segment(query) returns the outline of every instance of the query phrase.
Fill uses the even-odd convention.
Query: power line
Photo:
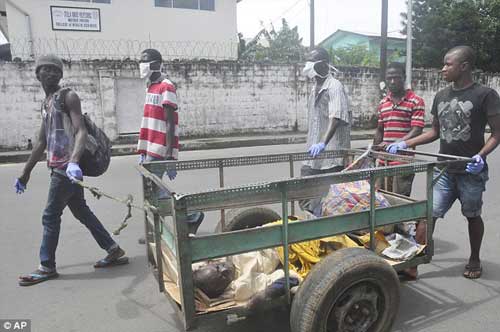
[[[296,5],[305,0],[297,0],[297,1],[293,3],[293,5],[288,8],[278,16],[275,19],[271,20],[271,24],[275,23],[276,21],[280,19],[287,13],[293,9]]]
[[[304,15],[305,14],[307,19],[307,17],[308,11],[307,13],[308,6],[307,1],[300,7],[297,8],[299,9],[293,16],[289,16],[290,21],[294,20],[296,18],[300,15]]]

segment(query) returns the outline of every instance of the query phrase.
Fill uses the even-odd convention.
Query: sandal
[[[482,265],[471,267],[468,263],[465,267],[463,274],[464,277],[468,279],[479,279],[482,275]]]
[[[119,247],[117,247],[117,248],[113,250],[104,258],[98,261],[94,264],[94,268],[103,268],[113,266],[128,264],[130,262],[129,261],[128,257],[124,257],[125,253],[125,251]]]
[[[19,279],[19,285],[22,286],[29,286],[37,284],[47,280],[54,279],[58,277],[59,275],[55,270],[51,272],[45,272],[41,270],[37,269],[37,270],[27,275],[20,276]]]

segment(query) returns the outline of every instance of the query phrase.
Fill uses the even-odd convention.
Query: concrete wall
[[[21,62],[17,63],[0,63],[0,110],[2,115],[0,119],[0,147],[12,147],[25,146],[28,138],[34,139],[41,122],[40,108],[44,95],[40,85],[34,74],[34,64],[30,62]],[[114,105],[108,105],[113,102],[114,90],[113,82],[104,78],[98,79],[103,73],[99,69],[81,62],[65,69],[63,83],[70,84],[78,93],[82,101],[82,108],[84,112],[88,112],[99,126],[103,128],[111,137],[118,137],[115,129],[116,117],[114,111]]]
[[[8,34],[8,30],[6,13],[6,9],[5,0],[0,0],[0,44],[6,41],[4,39]]]
[[[307,92],[307,82],[299,75],[300,67],[291,65],[275,65],[241,64],[234,62],[171,62],[164,65],[171,80],[175,82],[178,89],[181,136],[195,135],[200,136],[226,135],[238,133],[247,133],[304,130],[306,121],[305,105]],[[139,129],[145,91],[145,81],[138,78],[137,62],[101,61],[80,61],[66,65],[62,85],[72,87],[79,95],[82,101],[82,110],[89,113],[96,123],[103,128],[112,139],[116,139],[120,133],[128,133]],[[0,63],[0,109],[3,115],[0,119],[0,147],[25,146],[27,139],[32,138],[40,123],[40,103],[44,95],[39,83],[34,76],[34,62]],[[131,118],[127,128],[123,129],[124,117]]]
[[[170,79],[176,83],[178,89],[181,136],[215,136],[237,134],[292,132],[307,130],[306,98],[311,86],[301,74],[302,65],[278,64],[256,64],[227,61],[223,62],[165,62],[165,69]],[[138,78],[137,62],[101,61],[78,61],[66,65],[62,84],[73,88],[81,98],[83,111],[88,112],[97,124],[103,128],[112,139],[117,139],[120,133],[138,132],[142,110],[145,91],[145,81]],[[0,63],[0,147],[10,147],[25,146],[28,138],[35,138],[35,133],[40,124],[40,104],[44,94],[34,75],[34,62]],[[353,115],[353,126],[360,128],[374,128],[376,121],[376,108],[379,102],[378,81],[378,70],[365,68],[340,68],[343,72],[337,76],[349,90]],[[415,70],[413,75],[415,89],[426,101],[427,121],[434,94],[445,85],[435,70]],[[500,88],[500,76],[482,75],[477,78],[483,83],[496,89]]]
[[[217,53],[218,59],[235,59],[237,51],[236,0],[215,0],[215,11],[156,7],[154,0],[113,0],[110,4],[106,4],[72,1],[42,0],[10,0],[6,2],[9,37],[12,47],[13,57],[28,58],[29,34],[27,26],[26,15],[29,17],[36,56],[41,54],[54,53],[73,59],[115,58],[138,57],[141,50],[150,46],[160,49],[164,55],[169,55],[168,49],[173,49],[172,59],[176,54],[184,53],[182,58],[209,58],[210,54]],[[101,32],[52,30],[50,6],[100,8]]]
[[[22,39],[27,39],[29,35],[29,30],[27,21],[25,13],[17,8],[14,4],[9,1],[6,2],[7,24],[9,36],[6,36],[10,42],[11,37]]]

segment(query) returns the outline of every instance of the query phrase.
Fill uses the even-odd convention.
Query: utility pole
[[[314,0],[310,0],[310,49],[312,50],[315,46],[315,32],[314,28],[315,24],[315,17]]]
[[[387,29],[388,23],[388,0],[382,0],[382,9],[381,28],[381,32],[380,55],[380,81],[385,82],[386,69],[387,65],[387,39],[388,27]]]
[[[412,0],[408,0],[407,17],[407,37],[406,46],[407,44],[406,51],[406,88],[411,90],[412,76],[412,17],[413,11]]]

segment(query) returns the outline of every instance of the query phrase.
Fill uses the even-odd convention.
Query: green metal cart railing
[[[148,259],[154,267],[160,291],[164,292],[164,267],[162,261],[162,250],[167,251],[173,259],[172,263],[178,274],[178,286],[180,294],[180,306],[167,295],[173,302],[186,329],[192,329],[203,323],[225,324],[237,318],[251,314],[246,307],[236,307],[217,312],[200,315],[196,313],[192,267],[192,263],[273,247],[283,247],[285,261],[283,265],[288,266],[288,245],[294,243],[367,229],[371,232],[370,248],[374,248],[374,232],[377,227],[408,221],[427,220],[427,242],[425,251],[417,257],[393,266],[396,271],[430,262],[434,252],[432,236],[432,211],[434,168],[439,165],[444,166],[454,162],[466,163],[468,158],[407,151],[410,155],[392,155],[382,152],[370,151],[371,158],[406,162],[402,165],[378,167],[300,178],[294,178],[294,164],[312,158],[306,153],[294,153],[263,155],[183,161],[170,161],[146,163],[138,167],[142,178],[145,212],[145,228]],[[288,216],[294,213],[294,201],[310,198],[327,191],[331,184],[348,182],[366,179],[370,184],[370,210],[289,223]],[[281,203],[282,225],[197,236],[189,233],[187,225],[184,221],[190,212],[221,210],[221,222],[224,223],[224,210],[261,205]],[[375,182],[378,178],[424,172],[426,181],[426,199],[416,200],[390,193],[384,193],[399,203],[388,208],[375,208]],[[176,193],[154,173],[160,170],[173,169],[180,171],[207,169],[219,169],[219,188],[192,193]],[[224,188],[224,169],[231,167],[272,164],[280,163],[289,166],[289,177],[279,180]],[[344,158],[346,166],[365,150],[348,149],[323,152],[318,158]],[[290,305],[292,299],[289,291],[285,295],[268,304],[268,308]],[[160,189],[171,194],[171,199],[159,199],[157,194]],[[288,269],[284,268],[287,289],[289,289]],[[372,303],[363,311],[368,312],[373,309]],[[306,331],[305,327],[294,330]]]

